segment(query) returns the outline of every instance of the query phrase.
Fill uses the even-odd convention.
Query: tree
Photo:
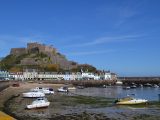
[[[84,72],[96,72],[97,70],[94,66],[87,64],[82,64],[80,65],[79,65],[75,68],[74,68],[70,71],[75,72],[81,72],[81,68]]]
[[[59,67],[57,64],[49,64],[45,66],[47,67],[43,68],[47,71],[58,71]]]
[[[10,72],[21,72],[23,70],[19,67],[13,66],[15,67],[10,68],[9,71]]]

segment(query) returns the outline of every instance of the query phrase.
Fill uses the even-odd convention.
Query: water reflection
[[[76,94],[88,96],[97,96],[111,98],[116,98],[123,97],[129,95],[134,95],[134,97],[139,98],[147,99],[151,101],[156,100],[156,101],[159,100],[158,94],[160,94],[160,88],[145,87],[141,88],[142,87],[131,89],[125,90],[121,87],[123,86],[109,86],[105,88],[94,88],[96,87],[81,89],[77,89],[73,92]]]

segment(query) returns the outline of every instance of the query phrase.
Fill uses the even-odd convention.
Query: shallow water
[[[77,89],[75,91],[71,91],[71,92],[79,95],[92,96],[97,96],[111,98],[117,98],[124,97],[128,95],[133,96],[136,98],[141,98],[146,99],[150,101],[158,101],[159,99],[159,95],[157,94],[160,94],[160,88],[147,87],[130,89],[128,90],[123,89],[122,86],[109,86],[105,88],[99,88],[93,87],[91,88]]]

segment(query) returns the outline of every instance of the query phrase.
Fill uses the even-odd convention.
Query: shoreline
[[[30,110],[26,110],[25,111],[24,106],[29,103],[34,99],[26,99],[22,98],[21,93],[27,91],[31,88],[37,87],[39,86],[48,87],[52,87],[55,89],[59,87],[65,85],[63,84],[48,84],[28,83],[22,83],[21,82],[20,87],[13,87],[11,86],[2,91],[4,93],[0,95],[4,100],[3,103],[3,109],[5,105],[8,109],[12,111],[9,112],[4,110],[4,111],[18,120],[21,120],[21,116],[23,118],[25,117],[36,120],[58,120],[56,119],[63,120],[70,120],[68,119],[79,120],[85,118],[87,119],[85,120],[90,120],[90,118],[92,118],[96,117],[102,120],[111,120],[109,119],[115,120],[119,118],[120,120],[127,119],[131,115],[129,114],[133,114],[132,117],[139,118],[139,116],[142,117],[147,118],[152,116],[158,118],[154,115],[153,115],[143,112],[139,114],[138,111],[136,114],[131,112],[132,110],[126,113],[125,114],[126,109],[120,108],[119,110],[119,106],[112,106],[111,104],[113,99],[110,99],[110,103],[106,104],[109,99],[105,98],[106,102],[103,98],[99,97],[80,96],[80,95],[75,96],[71,96],[67,94],[55,93],[54,95],[48,96],[47,97],[51,103],[50,107],[46,109]],[[157,107],[159,105],[158,109],[159,107],[160,109],[160,104],[158,103],[153,102],[152,105],[153,106]],[[50,115],[48,118],[44,117],[48,115]],[[5,96],[5,93],[7,93],[7,96]],[[145,110],[147,108],[141,108]],[[22,114],[19,114],[20,110]],[[100,102],[100,101],[104,101],[105,102]],[[1,100],[0,104],[2,104]],[[95,105],[98,104],[98,106]]]

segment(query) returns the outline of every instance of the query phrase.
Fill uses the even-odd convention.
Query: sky
[[[73,60],[83,64],[90,64],[102,70],[109,70],[116,73],[120,76],[160,76],[160,6],[160,0],[0,0],[0,57],[4,57],[9,54],[11,48],[22,47],[26,47],[27,42],[39,42],[48,45],[53,45],[60,52],[65,55],[69,60]]]

